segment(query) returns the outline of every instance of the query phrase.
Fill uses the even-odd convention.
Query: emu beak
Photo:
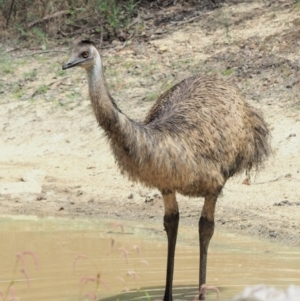
[[[71,57],[62,67],[63,70],[71,68],[76,66],[82,62],[80,59],[76,58],[75,59]]]

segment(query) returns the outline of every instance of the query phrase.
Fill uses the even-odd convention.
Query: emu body
[[[80,66],[86,70],[88,78],[90,99],[98,124],[104,129],[117,163],[122,173],[128,176],[130,180],[140,182],[146,186],[159,189],[162,194],[165,208],[164,225],[168,239],[168,252],[166,282],[164,301],[172,301],[172,288],[175,250],[179,218],[179,213],[176,197],[176,192],[189,196],[205,198],[204,204],[199,222],[200,267],[199,278],[199,289],[206,281],[206,267],[208,246],[214,230],[214,215],[217,198],[226,182],[233,175],[244,170],[249,170],[253,167],[258,167],[269,153],[269,146],[268,141],[269,131],[260,113],[246,103],[235,88],[213,77],[201,76],[193,76],[177,84],[160,96],[145,118],[144,122],[140,123],[132,120],[122,113],[110,95],[107,88],[102,66],[101,56],[91,41],[81,41],[75,45],[71,57],[62,69]],[[198,299],[205,300],[205,296],[201,293]]]

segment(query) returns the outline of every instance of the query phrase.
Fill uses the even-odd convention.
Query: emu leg
[[[217,197],[215,196],[209,196],[211,197],[206,197],[199,222],[199,234],[200,256],[199,279],[199,291],[201,290],[201,286],[206,283],[206,277],[207,255],[209,243],[213,235],[214,231],[214,216],[215,208]],[[205,300],[205,293],[200,293],[199,300]]]
[[[165,292],[163,300],[166,301],[173,301],[172,294],[173,275],[174,267],[174,262],[176,242],[178,229],[179,219],[178,205],[176,200],[175,193],[171,192],[167,192],[163,191],[163,196],[165,208],[164,222],[164,226],[167,234],[168,242],[167,266]]]

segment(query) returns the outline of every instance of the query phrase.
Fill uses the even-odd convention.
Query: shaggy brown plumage
[[[168,256],[166,290],[164,300],[172,301],[172,285],[174,256],[179,216],[175,193],[191,196],[201,196],[206,198],[199,223],[200,256],[200,274],[199,287],[205,283],[206,273],[206,257],[208,245],[214,229],[214,218],[215,204],[218,196],[228,178],[239,172],[259,166],[269,153],[269,131],[260,113],[244,101],[237,89],[214,77],[204,76],[194,76],[184,80],[162,94],[147,115],[143,123],[133,121],[120,111],[109,93],[106,84],[100,55],[91,41],[82,41],[76,44],[69,60],[63,67],[65,69],[76,66],[81,66],[87,71],[90,97],[95,115],[99,124],[105,131],[117,163],[122,173],[126,174],[132,181],[138,181],[147,186],[159,189],[162,193],[165,207],[164,225],[168,236]],[[200,300],[204,300],[204,295],[199,295]]]

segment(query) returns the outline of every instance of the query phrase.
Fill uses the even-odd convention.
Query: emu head
[[[101,65],[101,61],[100,56],[95,46],[94,47],[94,43],[88,40],[83,40],[81,41],[76,43],[71,53],[71,55],[69,59],[62,67],[63,70],[74,67],[78,66],[83,68],[87,70],[94,66],[94,65],[99,63],[99,61]]]

